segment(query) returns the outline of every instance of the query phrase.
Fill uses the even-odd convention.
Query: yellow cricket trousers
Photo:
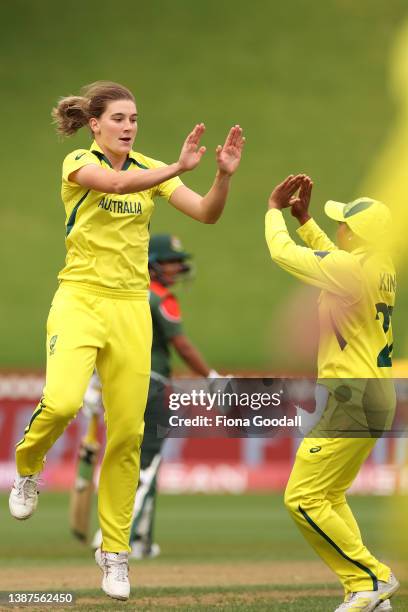
[[[17,470],[23,477],[42,470],[45,455],[80,409],[85,391],[96,364],[101,381],[106,427],[106,447],[100,474],[98,501],[99,519],[103,536],[103,550],[112,552],[129,551],[129,540],[133,503],[139,476],[140,450],[144,428],[144,417],[149,383],[152,335],[151,316],[146,292],[123,293],[95,286],[65,281],[59,287],[53,301],[47,323],[47,361],[46,382],[42,398],[33,415],[21,441],[17,444],[16,455]]]
[[[345,494],[355,478],[361,466],[375,445],[376,439],[370,438],[305,438],[298,449],[295,462],[285,493],[285,503],[301,532],[322,559],[338,576],[344,587],[346,594],[350,592],[377,590],[378,580],[387,581],[391,572],[390,568],[378,561],[363,544],[359,528],[351,510],[347,503]]]

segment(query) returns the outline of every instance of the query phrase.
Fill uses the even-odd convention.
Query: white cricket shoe
[[[9,507],[11,515],[18,520],[24,520],[29,518],[36,510],[38,502],[38,485],[40,472],[39,472],[29,476],[21,476],[17,473],[9,498]]]
[[[129,598],[130,592],[130,585],[128,575],[129,568],[128,565],[128,552],[123,552],[115,553],[102,551],[99,547],[95,552],[95,560],[103,572],[102,589],[109,597],[125,601]]]
[[[375,609],[375,612],[392,612],[392,608],[391,603],[389,599],[386,600],[378,605]],[[346,602],[350,600],[349,599],[350,595],[348,595],[345,600]]]
[[[387,582],[382,581],[378,581],[378,591],[364,591],[352,593],[347,600],[336,609],[335,612],[355,611],[356,612],[371,612],[374,610],[392,610],[391,605],[388,599],[397,591],[400,585],[398,581],[392,573]],[[381,606],[387,604],[388,601],[388,607],[379,607]]]
[[[391,603],[389,599],[388,599],[383,602],[377,605],[376,609],[375,607],[375,612],[392,612],[392,608]],[[345,600],[348,601],[348,600],[349,599]]]

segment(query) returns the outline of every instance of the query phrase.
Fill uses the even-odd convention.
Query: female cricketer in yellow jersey
[[[289,176],[272,192],[266,217],[266,238],[272,259],[285,270],[305,282],[320,288],[319,309],[320,332],[318,366],[320,397],[325,393],[325,405],[320,421],[300,446],[285,494],[285,503],[304,536],[322,558],[337,574],[345,589],[345,600],[337,610],[391,610],[389,598],[400,586],[388,567],[377,560],[364,546],[357,523],[346,500],[345,494],[374,445],[378,436],[391,425],[395,408],[395,393],[392,378],[392,337],[391,316],[395,301],[396,278],[393,263],[384,246],[390,229],[390,216],[387,206],[365,197],[348,204],[330,201],[325,206],[326,215],[339,222],[337,248],[309,215],[308,210],[312,186],[311,180],[305,175]],[[285,207],[291,207],[291,211],[300,223],[299,234],[308,247],[297,246],[289,236],[282,212]],[[371,392],[371,401],[366,399]]]
[[[115,83],[101,81],[84,88],[83,96],[63,98],[53,112],[59,134],[68,135],[87,125],[94,139],[89,149],[76,149],[64,159],[62,174],[62,196],[66,213],[66,264],[59,275],[59,287],[53,300],[47,324],[47,372],[43,396],[16,450],[17,476],[10,497],[11,514],[19,519],[27,519],[37,506],[37,481],[47,452],[80,409],[85,391],[96,364],[102,382],[107,432],[107,443],[100,476],[98,509],[103,538],[103,551],[97,551],[97,560],[104,572],[102,587],[109,596],[127,600],[129,594],[127,560],[133,503],[138,480],[140,448],[144,425],[144,415],[149,383],[152,332],[148,293],[149,280],[148,263],[149,223],[156,196],[163,196],[178,210],[203,223],[215,223],[222,213],[227,197],[231,177],[239,165],[244,142],[241,127],[231,128],[224,145],[216,148],[217,173],[213,185],[204,197],[185,187],[178,177],[198,165],[205,151],[199,141],[205,130],[203,123],[196,125],[183,144],[178,161],[168,165],[131,150],[137,131],[137,111],[134,96],[128,89]]]

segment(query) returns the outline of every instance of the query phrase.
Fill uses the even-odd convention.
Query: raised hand
[[[206,147],[200,146],[200,140],[205,130],[205,124],[201,123],[196,125],[192,131],[187,137],[183,145],[178,162],[183,171],[193,170],[199,163],[206,150]]]
[[[277,185],[271,194],[268,201],[268,208],[270,209],[275,208],[279,210],[291,206],[293,201],[293,197],[302,184],[305,175],[300,174],[298,175],[290,175],[281,183]]]
[[[305,175],[303,179],[300,186],[299,193],[291,198],[289,202],[291,209],[291,214],[302,224],[309,220],[310,216],[308,211],[309,207],[313,183],[309,176]]]
[[[219,171],[225,174],[231,175],[235,172],[239,165],[243,148],[245,143],[245,139],[242,135],[244,130],[238,125],[234,125],[230,130],[223,146],[218,145],[216,149],[216,160]]]

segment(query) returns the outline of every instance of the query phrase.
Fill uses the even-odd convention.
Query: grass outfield
[[[123,608],[143,610],[276,610],[314,612],[334,610],[341,597],[341,591],[335,579],[304,542],[282,506],[281,495],[190,495],[174,496],[162,495],[159,499],[156,539],[162,547],[162,554],[158,559],[131,563],[133,592],[131,601],[125,604],[112,602],[99,591],[100,575],[88,550],[71,538],[67,523],[68,503],[67,494],[41,493],[39,512],[30,521],[19,523],[6,516],[7,499],[4,494],[0,498],[3,515],[1,526],[0,590],[75,591],[78,604],[65,609],[98,610],[117,610]],[[399,576],[408,581],[406,546],[400,546],[400,530],[386,528],[391,510],[395,521],[403,517],[404,511],[397,498],[369,497],[352,497],[351,504],[358,518],[367,544],[379,557],[392,564]],[[394,611],[408,610],[408,582],[404,582],[401,594],[395,600]]]
[[[215,169],[213,151],[232,123],[241,122],[248,140],[241,167],[234,179],[226,211],[218,224],[210,227],[194,222],[160,201],[152,220],[152,232],[176,232],[195,256],[198,277],[191,291],[180,292],[186,328],[213,366],[228,369],[310,369],[310,353],[289,346],[285,333],[293,321],[285,312],[301,298],[299,282],[271,263],[264,238],[265,203],[272,187],[290,172],[308,171],[314,180],[313,212],[331,234],[335,228],[322,214],[322,203],[331,198],[347,201],[360,194],[360,186],[381,151],[396,118],[389,87],[391,47],[408,14],[407,0],[344,0],[271,2],[267,0],[207,0],[203,2],[154,0],[142,3],[122,0],[119,13],[115,3],[98,0],[83,1],[79,12],[69,2],[62,19],[54,0],[1,2],[2,32],[2,86],[6,103],[2,122],[3,162],[7,177],[2,186],[0,261],[8,261],[2,270],[2,294],[7,297],[0,302],[1,365],[5,367],[44,366],[45,323],[58,272],[64,261],[64,215],[60,197],[61,161],[69,151],[89,144],[86,132],[61,144],[50,123],[50,109],[59,96],[77,92],[81,85],[102,78],[122,81],[135,91],[140,117],[136,148],[155,158],[173,162],[188,129],[199,120],[208,125],[204,141],[209,150],[199,169],[183,177],[189,187],[204,193],[212,183]],[[393,317],[396,357],[404,354],[408,289],[401,269],[398,302]]]

